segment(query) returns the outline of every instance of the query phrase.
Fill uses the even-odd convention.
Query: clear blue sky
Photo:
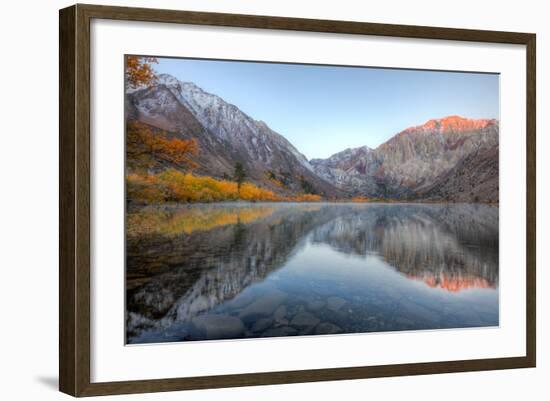
[[[420,125],[430,119],[454,115],[472,118],[499,118],[499,76],[494,74],[461,73],[428,71],[287,64],[158,58],[159,63],[153,66],[158,73],[168,73],[183,81],[189,81],[235,105],[254,119],[264,121],[274,130],[284,136],[308,158],[324,158],[349,147],[367,146],[374,148],[409,126]]]

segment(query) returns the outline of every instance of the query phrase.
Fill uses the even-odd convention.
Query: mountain
[[[311,163],[316,173],[348,193],[361,196],[406,199],[421,199],[463,201],[479,201],[498,202],[498,150],[499,122],[493,119],[469,119],[456,116],[450,116],[439,119],[432,119],[422,125],[405,129],[375,149],[364,147],[345,150],[326,159],[313,159]]]
[[[170,136],[186,139],[197,139],[200,153],[195,157],[198,167],[193,171],[199,175],[207,175],[216,178],[232,177],[237,162],[243,163],[248,181],[281,194],[315,193],[329,199],[357,196],[414,200],[442,200],[462,202],[498,202],[498,154],[499,122],[493,119],[471,119],[455,116],[429,120],[425,124],[405,129],[374,149],[364,146],[339,152],[326,159],[313,159],[309,161],[286,139],[262,121],[255,120],[235,106],[189,82],[183,82],[167,74],[160,74],[153,86],[128,91],[126,95],[126,117],[128,121],[137,121],[150,127],[154,130],[168,132]],[[165,160],[158,159],[152,170],[159,171],[173,166]]]
[[[136,120],[156,128],[170,132],[174,136],[186,139],[195,138],[198,142],[200,150],[196,160],[199,166],[195,171],[199,174],[208,175],[218,178],[232,176],[236,162],[241,162],[244,166],[248,180],[258,185],[280,192],[294,193],[303,191],[316,193],[329,197],[341,195],[341,191],[332,184],[317,175],[308,161],[288,140],[268,127],[264,122],[255,120],[233,105],[226,102],[219,97],[203,90],[193,83],[180,81],[167,74],[161,74],[153,86],[128,92],[126,99],[126,115],[128,120]]]
[[[423,188],[419,194],[420,198],[432,200],[439,200],[443,199],[458,202],[477,202],[481,201],[498,203],[499,197],[499,169],[498,146],[494,147],[472,152],[460,160],[455,167],[439,175],[430,186]]]
[[[375,173],[380,166],[380,161],[373,150],[366,146],[357,148],[344,150],[331,156],[327,159],[312,159],[310,162],[317,174],[338,187],[350,193],[363,194],[371,194],[377,192],[377,183],[373,180],[365,179]]]

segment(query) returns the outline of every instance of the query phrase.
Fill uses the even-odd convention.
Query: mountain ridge
[[[470,119],[458,116],[448,116],[437,119],[432,119],[421,125],[406,128],[375,148],[365,152],[363,147],[349,149],[335,154],[326,159],[314,159],[310,161],[317,173],[341,188],[360,196],[405,199],[424,199],[458,201],[473,201],[477,197],[479,201],[498,202],[498,146],[499,122],[495,119]],[[475,153],[489,159],[486,164],[492,168],[491,173],[483,177],[486,182],[482,185],[475,180],[481,179],[478,174],[470,170],[465,161]],[[446,190],[435,191],[436,180],[441,180],[445,177],[458,181],[445,184]],[[463,171],[462,176],[470,177],[470,182],[459,182],[460,178],[449,173],[459,165]],[[466,191],[464,184],[469,185],[468,196],[457,193]],[[483,195],[473,193],[472,188],[479,188]],[[478,160],[477,167],[481,164],[482,160]],[[492,149],[497,151],[487,152]]]
[[[177,137],[185,139],[197,139],[200,150],[197,160],[199,166],[196,170],[199,174],[222,178],[232,176],[235,163],[239,162],[243,164],[247,173],[247,180],[261,186],[280,193],[296,193],[304,190],[328,197],[341,196],[342,192],[332,184],[322,179],[316,174],[306,157],[302,154],[283,136],[271,129],[265,122],[256,120],[240,110],[237,106],[226,102],[217,95],[206,92],[193,83],[180,81],[168,74],[161,74],[154,85],[127,93],[127,119],[137,120],[168,131]],[[202,130],[189,130],[189,120],[194,120],[202,126]]]

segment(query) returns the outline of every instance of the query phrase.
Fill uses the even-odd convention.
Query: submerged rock
[[[273,313],[286,298],[287,296],[286,294],[278,290],[275,290],[261,297],[257,300],[247,306],[240,312],[239,317],[245,321],[249,321],[258,317],[268,316],[273,314]]]
[[[325,302],[321,300],[311,300],[306,303],[306,305],[307,309],[314,312],[318,311],[324,307],[325,306]]]
[[[284,322],[289,322],[285,319],[287,312],[287,310],[285,305],[282,305],[278,307],[273,316],[275,321],[279,323]]]
[[[284,326],[276,328],[272,328],[266,331],[261,335],[264,337],[270,337],[289,336],[295,335],[298,333],[297,330],[291,327],[287,326]]]
[[[253,332],[260,332],[264,331],[269,328],[273,324],[273,320],[269,318],[262,318],[257,321],[252,325],[251,330]]]
[[[197,332],[208,339],[213,339],[232,338],[241,337],[245,331],[245,327],[242,321],[238,317],[223,315],[204,315],[193,318],[191,322]]]
[[[345,300],[339,297],[330,297],[327,299],[327,303],[328,309],[329,309],[333,311],[338,311],[346,302]]]
[[[317,325],[321,321],[317,317],[312,314],[308,312],[301,312],[294,316],[295,317],[291,320],[290,324],[297,327],[302,328],[312,327]]]
[[[249,304],[253,301],[255,296],[253,293],[249,292],[245,292],[245,293],[238,294],[236,297],[231,300],[227,302],[227,306],[231,307],[232,308],[239,309],[244,307]]]
[[[315,327],[315,334],[335,334],[340,333],[344,330],[338,326],[334,324],[328,322],[324,322],[319,324]]]

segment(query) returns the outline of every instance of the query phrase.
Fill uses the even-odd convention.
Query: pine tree
[[[244,182],[246,177],[246,173],[243,165],[240,161],[235,163],[234,175],[233,179],[237,183],[238,193],[240,197],[240,192],[241,186]]]

